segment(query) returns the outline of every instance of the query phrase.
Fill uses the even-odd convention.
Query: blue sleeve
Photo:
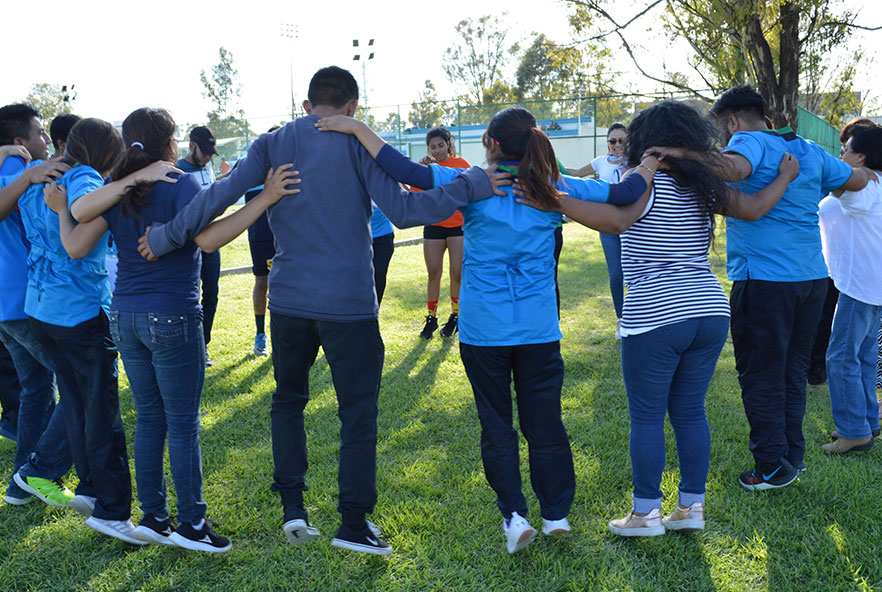
[[[84,165],[80,165],[75,172],[77,174],[72,174],[68,180],[66,185],[68,201],[68,207],[81,197],[99,188],[104,186],[104,181],[100,174],[92,168]]]
[[[846,163],[834,157],[818,146],[817,149],[821,154],[822,164],[821,180],[822,188],[822,196],[825,196],[834,190],[838,189],[848,181],[853,172],[853,168]]]
[[[623,181],[616,183],[610,185],[610,189],[608,203],[616,205],[630,205],[636,202],[645,192],[648,186],[646,182],[641,175],[635,174],[631,174]]]
[[[201,184],[194,175],[184,175],[180,177],[175,185],[175,211],[179,212],[189,204],[202,189]]]
[[[432,163],[428,166],[433,174],[433,187],[437,187],[453,181],[459,173],[463,172],[465,169],[446,167],[436,163]]]
[[[201,191],[169,222],[153,226],[148,236],[148,241],[151,251],[158,257],[183,246],[242,196],[247,191],[263,182],[270,167],[266,144],[270,134],[263,134],[251,145],[246,156],[229,176],[212,184]]]
[[[396,181],[421,189],[430,189],[434,186],[432,170],[427,166],[412,161],[390,145],[386,144],[377,155],[376,162],[384,171]]]
[[[723,153],[735,153],[745,158],[749,163],[751,167],[751,175],[757,170],[762,161],[765,152],[764,147],[756,135],[763,132],[737,132],[730,140],[729,144],[723,149]]]
[[[562,190],[572,197],[585,201],[599,202],[604,203],[609,201],[610,193],[610,183],[599,179],[584,179],[561,174],[561,180],[558,185],[558,189]]]

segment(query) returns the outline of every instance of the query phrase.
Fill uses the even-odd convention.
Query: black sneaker
[[[134,529],[133,536],[138,539],[149,543],[168,546],[175,546],[175,543],[169,538],[175,529],[169,518],[162,520],[158,520],[153,514],[145,514],[142,518],[138,526]]]
[[[196,529],[193,525],[186,523],[179,525],[172,534],[169,535],[169,539],[177,546],[191,550],[213,552],[219,553],[229,551],[232,547],[230,540],[215,533],[211,528],[212,524],[206,520],[200,529]]]
[[[784,487],[794,482],[800,474],[800,470],[791,465],[786,459],[781,459],[780,464],[767,464],[757,465],[752,469],[743,472],[739,477],[740,484],[747,489],[752,490],[765,490]]]
[[[439,332],[441,337],[448,338],[458,331],[458,315],[454,313],[451,313],[447,321],[442,327]]]
[[[345,525],[341,525],[332,541],[333,546],[358,552],[380,555],[390,555],[393,549],[381,539],[376,528],[372,529],[366,524],[361,530],[357,531],[350,528]]]
[[[425,325],[423,329],[420,334],[420,337],[424,339],[430,339],[435,331],[438,327],[438,320],[436,316],[430,314],[426,316],[426,320]]]

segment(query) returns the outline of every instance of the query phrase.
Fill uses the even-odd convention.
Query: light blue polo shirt
[[[68,327],[72,327],[98,316],[102,308],[108,313],[111,296],[105,263],[108,245],[108,234],[104,235],[87,256],[80,259],[70,259],[60,240],[58,216],[46,206],[43,195],[43,183],[29,187],[18,202],[31,249],[28,259],[28,284],[24,310],[29,316],[47,323]],[[104,185],[104,181],[98,172],[86,165],[76,165],[61,177],[60,184],[66,186],[69,205],[82,196]]]
[[[503,346],[554,342],[563,338],[559,328],[554,277],[554,233],[561,221],[561,213],[545,212],[517,203],[510,187],[505,187],[507,194],[471,203],[462,210],[464,218],[464,253],[460,297],[459,338],[462,343],[480,346]],[[578,199],[606,203],[609,193],[609,184],[604,181],[567,178],[558,184],[557,188]],[[432,166],[434,181],[439,185],[452,181],[460,170]]]
[[[0,221],[0,286],[0,322],[25,319],[24,303],[27,285],[27,259],[29,247],[22,222],[21,215],[18,209],[14,209],[5,220]],[[9,155],[0,166],[0,187],[4,187],[13,181],[25,168],[25,161],[19,157]]]
[[[853,169],[847,164],[831,156],[815,143],[799,137],[789,127],[781,130],[738,132],[731,139],[724,152],[740,154],[751,164],[751,174],[746,180],[731,185],[744,193],[753,194],[770,183],[778,176],[778,169],[783,153],[788,152],[798,159],[800,167],[798,176],[791,182],[778,203],[764,216],[756,221],[749,221],[727,218],[727,273],[731,281],[753,279],[783,282],[807,281],[829,277],[822,253],[817,210],[821,199],[848,181]]]

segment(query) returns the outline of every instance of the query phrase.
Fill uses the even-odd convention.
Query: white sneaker
[[[507,541],[506,545],[508,553],[512,554],[517,552],[529,544],[535,536],[536,532],[525,518],[521,517],[517,512],[513,512],[511,518],[503,521],[503,528]]]
[[[283,526],[283,531],[285,532],[288,542],[293,545],[298,545],[315,539],[320,536],[320,532],[307,521],[303,519],[294,519],[286,522]]]
[[[85,521],[86,525],[96,531],[118,539],[130,544],[137,545],[145,545],[149,543],[134,537],[134,526],[130,520],[110,520],[102,519],[91,516]]]
[[[85,518],[89,518],[93,512],[97,499],[95,497],[84,495],[75,495],[69,503],[69,507],[73,509],[78,513]]]
[[[557,535],[570,532],[571,528],[569,523],[566,517],[558,520],[547,520],[543,518],[542,533],[546,535]]]

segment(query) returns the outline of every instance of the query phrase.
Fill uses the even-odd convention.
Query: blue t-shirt
[[[248,238],[249,242],[262,242],[266,241],[270,242],[274,241],[274,237],[269,225],[266,211],[264,211],[248,229]],[[260,185],[246,192],[244,197],[247,204],[249,202],[262,192],[264,185]]]
[[[30,187],[22,196],[19,203],[24,225],[31,248],[28,259],[28,285],[24,312],[37,320],[61,326],[72,327],[98,316],[101,310],[108,312],[111,297],[105,264],[108,236],[103,236],[86,256],[80,259],[70,259],[60,240],[58,216],[45,205],[42,183]],[[77,165],[62,176],[60,184],[66,187],[69,205],[82,196],[104,185],[104,181],[96,170],[85,165]]]
[[[852,168],[847,164],[831,156],[819,146],[798,136],[787,127],[782,130],[738,132],[731,139],[724,152],[736,153],[747,159],[751,166],[751,175],[742,182],[732,184],[736,189],[751,195],[771,183],[778,175],[778,169],[783,153],[788,152],[798,159],[800,167],[798,176],[790,183],[779,202],[764,216],[756,221],[749,221],[727,218],[727,272],[731,281],[753,279],[784,282],[803,281],[825,278],[829,275],[823,258],[817,210],[820,200],[830,192],[842,186],[852,174]]]
[[[0,221],[0,286],[0,321],[22,320],[26,318],[24,307],[27,285],[27,259],[29,247],[22,221],[20,212],[15,208],[5,220]],[[4,187],[15,179],[25,168],[25,161],[19,157],[9,155],[0,166],[0,187]]]
[[[558,317],[554,277],[554,233],[561,221],[561,214],[541,211],[518,203],[510,187],[505,187],[507,194],[472,203],[463,208],[465,238],[460,295],[459,339],[463,343],[480,346],[503,346],[554,342],[561,339]],[[557,189],[581,200],[605,202],[610,194],[608,182],[565,177],[557,185]],[[441,185],[455,178],[458,170],[433,167],[434,180]]]
[[[376,205],[372,203],[372,214],[370,220],[372,238],[377,239],[376,238],[392,234],[394,230],[390,221]]]
[[[119,261],[117,280],[110,309],[127,312],[151,312],[165,314],[189,314],[201,309],[199,302],[199,290],[201,251],[193,241],[188,241],[183,247],[168,254],[155,262],[146,261],[138,252],[138,239],[144,235],[146,227],[158,222],[166,222],[174,217],[202,188],[199,182],[193,175],[187,174],[179,177],[175,184],[159,182],[154,185],[145,205],[137,210],[136,215],[123,215],[121,203],[116,205],[102,214],[107,223],[117,245]]]

